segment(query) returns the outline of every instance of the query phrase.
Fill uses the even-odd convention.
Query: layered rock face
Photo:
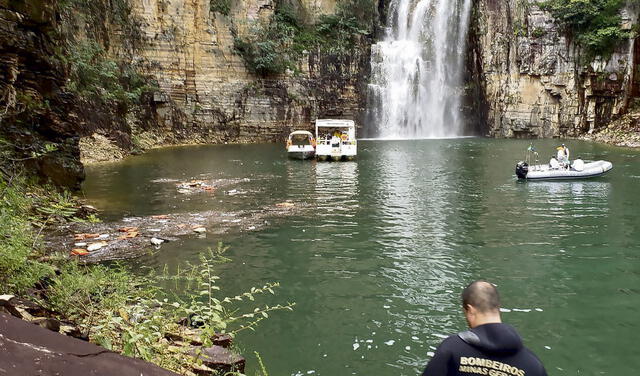
[[[56,32],[56,14],[54,6],[48,1],[22,1],[0,0],[0,142],[0,148],[11,151],[10,155],[11,161],[0,161],[3,166],[11,162],[26,164],[27,168],[55,184],[78,187],[85,174],[79,160],[78,140],[79,128],[79,120],[76,113],[77,99],[63,90],[67,76],[65,68],[60,60],[54,58],[56,47],[61,41]]]
[[[607,124],[611,119],[625,110],[633,96],[637,96],[638,78],[634,71],[639,55],[639,48],[633,39],[618,48],[608,60],[585,61],[584,55],[576,46],[556,25],[550,15],[540,10],[536,0],[480,0],[475,3],[473,22],[473,64],[481,71],[478,84],[482,87],[487,105],[487,134],[496,137],[556,137],[573,136],[592,131]],[[623,10],[624,25],[629,28],[638,21],[638,13],[632,8]]]
[[[228,15],[210,11],[210,0],[131,0],[134,13],[141,18],[147,45],[139,52],[139,57],[148,60],[152,75],[157,78],[161,91],[154,96],[150,114],[155,120],[137,131],[152,144],[165,144],[191,142],[232,142],[271,141],[283,139],[292,128],[310,128],[315,118],[332,117],[360,118],[365,106],[364,89],[368,78],[370,43],[364,36],[360,47],[348,56],[334,56],[311,51],[299,62],[298,71],[266,78],[250,73],[241,56],[234,51],[234,37],[244,35],[257,21],[270,19],[276,5],[273,0],[241,0],[232,2]],[[310,17],[333,12],[337,3],[333,0],[306,0],[299,3]]]

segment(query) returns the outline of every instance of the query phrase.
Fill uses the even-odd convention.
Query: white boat
[[[354,121],[350,120],[330,119],[318,119],[316,122],[316,139],[317,143],[316,152],[316,157],[320,160],[338,160],[345,159],[349,160],[355,158],[357,153],[356,127]]]
[[[610,171],[613,167],[612,162],[600,160],[598,161],[586,162],[580,159],[575,159],[570,166],[562,166],[553,160],[548,164],[530,165],[526,162],[522,161],[516,165],[516,174],[519,179],[530,180],[553,180],[576,179],[582,179],[600,176]]]
[[[302,131],[298,130],[300,131],[295,131],[290,134],[287,141],[287,152],[289,157],[295,159],[301,159],[303,160],[313,158],[315,155],[315,140],[312,133],[307,131]]]

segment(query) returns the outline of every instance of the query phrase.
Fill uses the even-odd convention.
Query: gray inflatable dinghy
[[[545,165],[530,165],[525,162],[519,162],[516,166],[516,174],[519,179],[532,180],[553,180],[582,179],[600,176],[610,171],[613,167],[611,162],[601,160],[590,162],[586,162],[580,159],[575,159],[570,167],[563,167],[552,163]]]

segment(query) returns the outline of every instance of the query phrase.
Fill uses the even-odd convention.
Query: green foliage
[[[546,33],[545,29],[541,27],[538,27],[534,29],[531,34],[533,38],[538,38],[543,37]]]
[[[210,11],[219,13],[228,16],[230,12],[232,4],[231,1],[233,0],[210,0]]]
[[[186,318],[188,325],[198,328],[199,339],[207,346],[211,346],[215,333],[225,332],[233,334],[246,329],[253,330],[260,321],[268,317],[269,312],[277,310],[292,310],[293,304],[270,306],[253,303],[258,294],[273,293],[278,284],[271,283],[259,288],[253,288],[239,296],[226,297],[220,296],[220,289],[216,284],[219,278],[214,272],[220,264],[231,261],[222,255],[227,248],[219,244],[217,249],[211,250],[201,256],[199,264],[183,266],[174,276],[160,275],[136,276],[120,265],[105,266],[101,265],[83,266],[76,263],[65,264],[59,275],[52,278],[53,283],[46,293],[52,308],[77,322],[94,341],[111,350],[150,361],[164,367],[180,372],[189,370],[194,361],[187,348],[169,347],[164,339],[169,333],[184,337],[186,328],[177,323]],[[157,287],[163,279],[175,283],[175,288],[161,289]],[[249,302],[253,308],[243,313],[235,305],[241,302]]]
[[[64,193],[52,193],[47,189],[28,185],[25,180],[8,175],[5,169],[0,169],[0,294],[21,294],[39,283],[46,301],[40,303],[76,323],[91,340],[111,350],[150,361],[164,367],[184,374],[191,371],[195,360],[188,346],[171,346],[167,339],[172,337],[200,339],[208,346],[217,332],[234,334],[247,329],[252,330],[274,310],[291,310],[294,304],[270,306],[258,304],[255,300],[261,295],[275,293],[278,283],[268,283],[235,296],[225,296],[220,293],[216,271],[220,264],[231,261],[223,255],[228,248],[220,244],[203,255],[198,263],[181,267],[175,275],[135,275],[122,265],[82,265],[61,254],[45,256],[40,243],[38,227],[53,217],[68,218],[72,216],[71,204],[76,200]],[[176,287],[163,289],[157,286],[168,280]],[[185,319],[195,330],[178,324]],[[263,375],[268,375],[260,359]]]
[[[258,352],[254,352],[255,355],[258,362],[259,368],[260,368],[260,372],[259,376],[269,376],[269,374],[263,361],[262,358]]]
[[[132,63],[137,50],[141,48],[144,42],[144,35],[141,28],[141,20],[134,15],[129,0],[61,0],[58,4],[61,16],[60,31],[67,41],[54,56],[69,68],[69,81],[67,88],[79,96],[99,104],[116,107],[122,111],[127,111],[131,106],[139,104],[143,93],[156,89],[156,85],[147,77],[143,75],[141,63]],[[110,41],[109,28],[117,28],[117,41]],[[103,46],[118,45],[117,51],[107,52]]]
[[[107,35],[108,25],[116,26],[122,36],[120,43],[129,54],[140,48],[144,40],[144,35],[141,28],[142,20],[132,12],[131,0],[57,0],[58,7],[62,21],[61,25],[63,34],[73,43],[77,43],[82,39],[87,39],[95,41],[102,41]],[[78,28],[83,31],[79,36],[77,32]]]
[[[41,256],[41,252],[35,247],[34,234],[29,221],[33,200],[28,196],[22,179],[13,179],[7,180],[1,179],[0,185],[0,293],[9,293],[18,294],[33,286],[41,279],[52,274],[53,269],[48,265],[38,262],[37,257]]]
[[[141,98],[144,93],[154,89],[153,85],[130,64],[119,63],[108,57],[103,48],[95,42],[85,41],[72,46],[69,55],[66,59],[70,66],[71,75],[68,89],[83,97],[103,104],[120,105],[125,108],[140,103]]]
[[[590,59],[596,56],[607,56],[611,54],[617,45],[632,36],[630,32],[622,29],[621,25],[620,12],[627,0],[547,0],[540,3],[542,9],[548,11],[563,28],[568,33],[576,38],[577,43],[585,49]]]
[[[244,38],[236,37],[234,43],[237,52],[243,57],[246,64],[252,71],[264,76],[284,73],[288,69],[296,71],[296,63],[306,52],[318,50],[324,53],[339,55],[348,55],[355,46],[359,37],[370,33],[372,23],[365,20],[372,20],[376,12],[370,0],[352,0],[353,7],[344,4],[340,5],[337,13],[333,15],[322,15],[315,24],[310,25],[303,22],[290,7],[284,6],[278,7],[270,22],[265,25],[257,24],[252,27],[248,36]],[[372,7],[367,8],[366,3]]]

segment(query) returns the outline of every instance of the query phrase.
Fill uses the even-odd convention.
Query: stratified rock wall
[[[364,108],[364,89],[368,78],[369,42],[366,37],[362,37],[362,48],[355,49],[349,57],[334,56],[312,51],[299,62],[299,72],[264,78],[250,72],[246,67],[241,56],[234,51],[234,36],[243,36],[254,22],[269,20],[276,6],[274,0],[233,0],[228,16],[210,11],[210,0],[131,0],[134,12],[141,18],[146,41],[139,57],[148,61],[152,73],[158,80],[161,91],[154,96],[149,115],[155,119],[138,131],[143,139],[153,144],[165,144],[191,142],[241,142],[281,140],[293,128],[310,128],[317,117],[334,116],[359,119]],[[310,17],[334,11],[336,2],[332,0],[306,0],[298,3]]]
[[[13,164],[23,164],[31,171],[56,184],[77,188],[85,173],[79,160],[78,135],[81,130],[76,112],[77,99],[63,91],[67,76],[65,68],[59,59],[54,58],[56,46],[63,42],[56,33],[56,18],[55,7],[48,1],[22,1],[0,0],[0,146],[1,156],[0,167]]]
[[[496,137],[552,137],[575,136],[601,127],[625,110],[636,86],[633,68],[637,62],[634,56],[638,48],[634,40],[630,40],[622,46],[606,61],[585,61],[583,53],[558,27],[548,13],[541,11],[536,0],[478,0],[475,4],[472,30],[475,34],[474,54],[480,62],[482,76],[478,83],[483,87],[487,107],[487,134]],[[629,28],[637,21],[638,13],[629,7],[623,11],[624,24]]]

